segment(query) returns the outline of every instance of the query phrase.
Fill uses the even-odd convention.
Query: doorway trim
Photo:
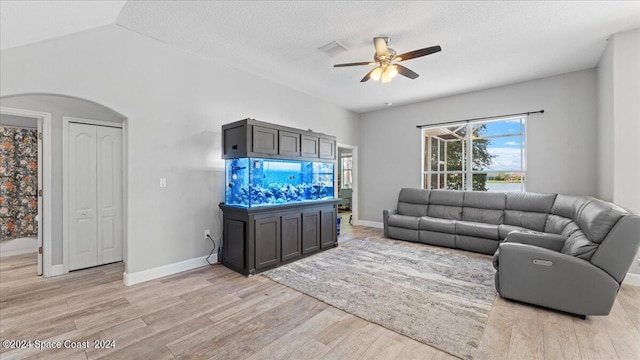
[[[52,142],[51,137],[52,121],[52,117],[51,113],[15,108],[0,106],[0,113],[2,114],[35,118],[42,123],[42,132],[43,136],[42,143],[43,152],[42,163],[42,189],[43,193],[42,200],[42,209],[43,217],[42,222],[38,224],[39,233],[41,230],[43,251],[43,267],[42,272],[45,277],[55,276],[61,274],[59,265],[54,268],[52,264],[52,187],[51,183],[52,171]]]
[[[73,117],[69,116],[62,116],[62,154],[63,188],[63,249],[63,274],[69,273],[69,214],[68,201],[67,197],[69,193],[68,186],[68,174],[69,134],[69,123],[77,123],[118,128],[122,128],[122,175],[123,197],[122,201],[123,211],[123,260],[126,269],[127,236],[126,223],[127,191],[126,170],[126,158],[127,158],[125,141],[126,137],[126,128],[124,124],[126,120],[121,123]]]
[[[358,195],[359,191],[358,172],[358,147],[352,145],[336,143],[338,151],[340,148],[347,149],[351,150],[352,154],[352,180],[355,185],[352,189],[352,225],[358,226],[359,222],[358,207]],[[337,197],[337,180],[336,183],[336,188],[334,192]],[[338,162],[342,161],[338,156]],[[340,152],[336,151],[336,156]],[[338,165],[337,168],[341,168]]]

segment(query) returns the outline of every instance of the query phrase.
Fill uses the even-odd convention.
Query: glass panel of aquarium
[[[226,161],[227,187],[225,201],[227,205],[233,205],[245,207],[255,207],[277,205],[329,199],[334,199],[334,164],[332,163],[256,158],[245,158]]]
[[[250,202],[249,195],[249,173],[248,169],[249,165],[249,158],[239,158],[237,159],[229,159],[225,161],[225,169],[227,186],[225,192],[225,203],[228,205],[234,205],[238,206],[249,207]]]

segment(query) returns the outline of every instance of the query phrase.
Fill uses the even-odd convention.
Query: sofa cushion
[[[410,188],[402,188],[399,193],[397,210],[400,215],[414,216],[418,217],[426,215],[429,201],[429,190]]]
[[[402,188],[399,194],[398,201],[402,202],[429,205],[429,195],[430,191],[429,190],[413,188]]]
[[[547,214],[534,212],[515,210],[505,210],[504,219],[504,223],[507,225],[512,225],[521,227],[532,230],[539,231],[544,231],[546,220]]]
[[[558,194],[555,200],[551,209],[551,214],[559,215],[559,216],[570,219],[573,218],[574,207],[579,197],[575,196]]]
[[[583,231],[589,241],[599,244],[605,237],[621,217],[629,213],[627,211],[611,203],[596,199],[586,203],[579,209],[576,221],[581,230]]]
[[[504,210],[498,210],[486,209],[470,207],[462,207],[462,220],[472,222],[477,222],[493,224],[498,225],[504,222]]]
[[[489,224],[473,222],[457,221],[455,230],[457,235],[471,236],[494,240],[499,240],[499,236],[498,225]]]
[[[463,207],[464,192],[460,191],[444,190],[433,190],[430,192],[429,205],[443,205],[459,207]]]
[[[455,234],[455,227],[456,221],[452,220],[436,218],[426,217],[422,217],[419,221],[419,229],[428,231]]]
[[[451,206],[441,205],[430,205],[428,209],[427,216],[431,217],[454,220],[462,220],[462,207]]]
[[[544,232],[549,233],[558,234],[562,234],[563,230],[572,222],[571,218],[567,218],[559,215],[549,214],[546,221]]]
[[[464,193],[463,203],[462,207],[469,207],[483,209],[504,210],[506,205],[506,193],[493,192],[473,191],[468,191]]]
[[[427,214],[428,205],[417,204],[402,202],[398,202],[397,210],[400,215],[419,217],[424,216]]]
[[[577,257],[589,261],[591,257],[597,249],[599,244],[593,242],[588,239],[582,231],[578,230],[573,233],[565,242],[561,252],[565,254]]]
[[[464,192],[460,191],[442,190],[434,190],[430,191],[429,206],[427,213],[428,217],[433,217],[454,220],[460,220],[462,216],[462,208]]]
[[[389,216],[388,221],[388,225],[390,226],[415,230],[419,230],[419,222],[420,218],[412,216],[408,216],[396,214]]]
[[[544,213],[546,214],[550,212],[557,194],[526,193],[520,192],[510,192],[506,194],[506,204],[505,209],[532,212]]]
[[[510,232],[515,231],[525,231],[530,230],[522,227],[511,225],[506,225],[502,224],[498,226],[499,240],[504,240]]]

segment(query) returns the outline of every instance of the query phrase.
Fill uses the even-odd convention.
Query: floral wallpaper
[[[38,231],[36,219],[38,212],[38,201],[37,197],[38,177],[37,130],[25,129],[0,126],[0,240],[5,240],[24,237],[37,236]]]

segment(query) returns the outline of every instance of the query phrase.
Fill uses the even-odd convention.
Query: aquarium
[[[225,167],[227,184],[225,194],[225,204],[250,208],[332,199],[334,198],[334,164],[330,162],[321,162],[251,158],[226,159]]]

